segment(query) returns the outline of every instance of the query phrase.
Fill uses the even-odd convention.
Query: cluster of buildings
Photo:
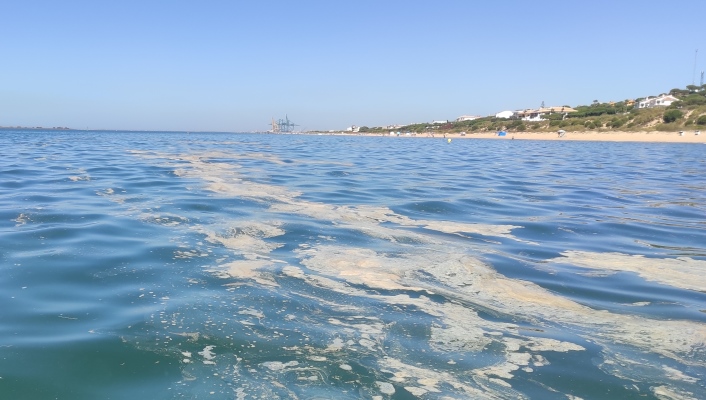
[[[530,109],[511,111],[503,111],[494,115],[495,118],[510,119],[516,119],[531,122],[537,122],[544,121],[547,115],[560,113],[565,118],[571,113],[578,111],[568,106],[546,107],[543,106],[537,109]],[[628,100],[625,106],[640,108],[666,107],[679,100],[671,95],[664,94],[656,97],[648,97],[640,101]],[[481,118],[481,116],[463,115],[454,120],[457,122],[470,121]],[[429,123],[432,125],[449,124],[449,120],[440,120]],[[387,125],[384,129],[399,129],[404,125]],[[347,129],[347,131],[358,132],[359,128],[354,125]]]
[[[657,97],[652,98],[648,97],[643,100],[638,102],[637,107],[640,108],[651,108],[659,106],[667,106],[671,105],[675,101],[679,101],[676,97],[669,95],[662,95]]]
[[[511,111],[504,111],[494,114],[495,118],[510,119],[519,119],[525,121],[535,122],[544,120],[543,117],[549,114],[561,113],[566,117],[569,113],[576,112],[576,110],[570,107],[564,106],[558,107],[541,107],[538,109],[530,109]],[[457,122],[470,121],[480,118],[479,116],[472,116],[464,115],[456,119]]]
[[[532,122],[537,122],[545,120],[546,115],[559,113],[564,115],[564,119],[568,114],[578,111],[568,106],[562,106],[560,107],[541,107],[538,109],[530,109],[511,111],[503,111],[495,114],[495,118],[512,119],[517,119]],[[666,107],[679,100],[671,95],[664,94],[656,97],[648,97],[640,101],[628,100],[625,106],[640,108]],[[469,121],[481,118],[480,116],[474,116],[464,115],[456,118],[456,122]]]

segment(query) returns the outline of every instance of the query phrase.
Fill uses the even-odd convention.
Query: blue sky
[[[400,1],[396,0],[320,1],[130,1],[7,1],[0,4],[0,126],[66,126],[78,129],[124,129],[208,131],[265,131],[271,119],[287,116],[304,129],[344,129],[352,124],[374,126],[454,119],[461,115],[489,115],[503,110],[555,105],[578,105],[654,95],[692,83],[696,55],[696,84],[706,66],[706,30],[702,20],[706,12],[706,0],[644,1]]]

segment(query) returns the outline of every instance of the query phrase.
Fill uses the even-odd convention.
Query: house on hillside
[[[470,121],[481,118],[482,117],[476,116],[474,116],[464,115],[459,117],[455,120],[458,122],[466,121]]]
[[[648,97],[638,103],[638,108],[651,108],[661,106],[665,107],[671,105],[675,101],[679,101],[676,97],[669,95],[660,95],[660,96],[653,98]]]
[[[564,118],[570,113],[577,111],[570,107],[562,106],[557,107],[543,107],[537,110],[531,109],[516,112],[516,116],[524,121],[535,122],[544,121],[543,116],[558,113],[563,114]]]
[[[513,117],[517,113],[514,111],[503,111],[496,114],[495,113],[495,118],[499,118],[508,119]]]
[[[560,113],[566,114],[574,112],[576,112],[576,110],[570,107],[564,106],[560,106],[555,107],[552,107],[540,108],[540,112],[547,114]]]
[[[526,110],[516,112],[516,116],[520,118],[521,120],[525,121],[536,122],[543,121],[542,114],[537,110],[530,109],[526,109]]]

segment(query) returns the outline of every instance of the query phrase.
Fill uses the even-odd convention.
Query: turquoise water
[[[286,135],[16,131],[0,131],[0,399],[456,399],[704,399],[706,393],[706,146],[677,144],[464,140]]]

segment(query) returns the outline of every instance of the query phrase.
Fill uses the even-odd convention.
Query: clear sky
[[[501,111],[555,105],[577,105],[655,95],[700,81],[700,71],[706,69],[706,0],[481,1],[463,0],[250,1],[178,0],[63,1],[1,0],[0,9],[0,126],[65,126],[78,129],[109,129],[215,131],[267,131],[270,120],[288,116],[303,129],[344,129],[350,125],[375,126],[454,119],[462,115],[489,115]]]

